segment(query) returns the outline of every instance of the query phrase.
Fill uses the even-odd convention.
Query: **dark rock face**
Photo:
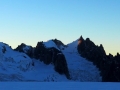
[[[23,48],[26,46],[23,42],[20,46],[19,44],[18,46],[15,50],[20,52],[24,52]]]
[[[78,46],[78,51],[81,55],[82,56],[86,58],[91,61],[93,61],[94,64],[101,68],[100,63],[102,63],[102,61],[106,55],[106,54],[102,45],[100,45],[100,47],[95,45],[92,41],[91,42],[89,38],[88,37],[85,41],[82,37],[81,35],[79,42],[80,41],[81,42]]]
[[[42,61],[46,64],[54,63],[55,57],[58,55],[56,54],[61,52],[60,51],[53,47],[54,48],[46,48],[43,43],[44,42],[38,42],[38,43],[34,51],[34,55],[36,59],[40,59]]]
[[[68,79],[70,79],[70,77],[68,69],[66,60],[64,55],[60,53],[58,53],[54,64],[55,64],[55,69],[58,73],[63,74],[65,74]]]
[[[110,54],[107,56],[103,47],[102,44],[100,46],[96,46],[88,37],[85,41],[82,36],[81,36],[79,40],[80,43],[79,44],[77,48],[79,53],[80,53],[81,56],[89,60],[95,64],[99,69],[101,72],[102,80],[106,82],[116,82],[120,81],[120,56],[118,53],[114,58],[113,55]]]
[[[38,42],[37,45],[34,50],[34,56],[36,59],[40,59],[43,60],[46,52],[46,49],[43,43],[44,42]]]
[[[65,74],[68,79],[70,78],[68,69],[65,57],[64,56],[62,53],[62,52],[55,48],[54,47],[50,48],[46,48],[43,43],[44,42],[38,42],[38,43],[35,49],[34,54],[34,55],[36,59],[40,59],[42,61],[46,64],[47,64],[47,65],[51,63],[52,64],[53,64],[56,71],[61,74]]]

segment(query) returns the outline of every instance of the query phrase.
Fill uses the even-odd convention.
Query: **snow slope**
[[[47,65],[42,62],[38,61],[40,60],[33,59],[34,65],[35,65],[32,69],[32,70],[26,73],[23,73],[24,79],[26,81],[32,81],[47,82],[57,82],[66,81],[70,81],[66,79],[68,78],[65,77],[65,75],[61,75],[57,73],[54,69],[53,65],[49,64],[51,65]]]
[[[78,40],[74,41],[66,46],[68,47],[61,51],[64,53],[64,54],[66,58],[69,70],[72,80],[85,82],[85,81],[89,82],[87,81],[102,81],[100,74],[100,73],[97,67],[93,65],[93,63],[89,61],[84,58],[83,58],[79,55],[77,50]]]
[[[23,77],[20,75],[20,72],[25,72],[31,69],[32,67],[32,61],[26,54],[17,52],[12,50],[8,45],[1,42],[0,43],[0,81],[15,80],[21,80],[19,79]]]
[[[59,50],[59,49],[55,43],[51,40],[50,40],[46,42],[43,42],[43,44],[47,47],[45,48],[49,48],[53,47]]]
[[[76,40],[71,43],[67,44],[67,45],[66,49],[65,47],[63,51],[68,53],[72,53],[70,54],[74,53],[78,53],[77,48],[78,43],[78,39]]]

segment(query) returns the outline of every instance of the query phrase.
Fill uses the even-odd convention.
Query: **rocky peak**
[[[85,41],[84,40],[82,36],[82,34],[78,40],[78,44],[82,44],[80,43]]]
[[[88,38],[86,38],[86,41],[90,41],[90,39]]]
[[[18,45],[18,46],[15,50],[20,52],[24,52],[23,49],[26,45],[23,43],[20,44],[22,45]]]
[[[82,34],[79,39],[80,40],[84,41],[83,36],[82,38]]]
[[[22,52],[26,54],[30,57],[32,58],[33,56],[32,55],[33,51],[33,47],[31,46],[27,46],[26,44],[22,43],[21,45],[17,45],[19,46],[15,49],[13,50],[17,51]]]
[[[117,52],[117,56],[120,56],[119,52],[118,54]]]
[[[101,49],[104,49],[102,44],[99,45],[101,46],[97,46]]]
[[[108,57],[109,56],[111,58],[113,58],[113,55],[109,53]]]
[[[56,44],[59,49],[62,49],[65,47],[67,46],[63,44],[65,43],[63,43],[59,40],[55,39],[51,40]],[[63,48],[61,48],[61,47],[62,47]]]

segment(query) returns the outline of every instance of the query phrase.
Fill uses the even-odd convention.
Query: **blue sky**
[[[85,38],[89,37],[96,45],[100,45],[102,43],[107,53],[111,53],[114,55],[118,52],[120,52],[120,4],[120,0],[0,0],[0,41],[3,42],[7,43],[13,47],[13,48],[17,47],[18,44],[25,43],[29,45],[35,46],[36,45],[38,41],[47,41],[47,40],[56,38],[61,40],[62,42],[66,44],[73,41],[77,39],[82,35]]]

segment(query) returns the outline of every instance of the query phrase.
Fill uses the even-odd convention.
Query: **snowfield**
[[[119,83],[91,83],[93,82],[89,83],[87,82],[85,83],[81,83],[71,82],[67,83],[69,82],[59,82],[55,83],[51,82],[21,82],[23,83],[19,82],[2,82],[4,83],[0,83],[0,90],[120,90]]]
[[[46,41],[48,42],[43,42],[43,44],[44,44],[46,48],[50,48],[53,47],[59,50],[59,49],[55,43],[51,40]]]

